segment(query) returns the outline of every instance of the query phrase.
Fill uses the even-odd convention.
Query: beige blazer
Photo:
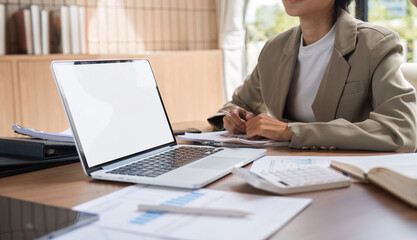
[[[289,128],[293,135],[290,144],[291,148],[352,149],[384,151],[416,152],[416,115],[417,107],[415,90],[404,78],[399,69],[402,62],[401,52],[402,48],[397,34],[389,29],[356,20],[345,11],[341,11],[336,23],[336,36],[331,57],[317,94],[311,107],[313,111],[317,122],[310,123],[294,122],[287,118],[285,113],[286,101],[296,65],[301,35],[300,27],[296,27],[276,36],[268,41],[260,54],[256,68],[240,87],[236,89],[231,102],[227,103],[222,109],[226,110],[235,105],[240,106],[256,114],[266,113],[282,121],[289,122]],[[207,120],[218,129],[222,128],[222,114],[218,113]]]

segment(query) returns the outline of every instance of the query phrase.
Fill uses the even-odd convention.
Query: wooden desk
[[[417,210],[410,207],[385,191],[373,185],[354,183],[349,188],[290,195],[290,197],[305,197],[314,199],[312,204],[274,235],[271,239],[403,239],[417,239]],[[0,179],[0,195],[70,208],[74,206],[118,190],[130,184],[108,182],[89,179],[83,172],[80,163],[67,165]],[[266,195],[270,194],[253,188],[237,177],[229,175],[206,187],[212,189]],[[355,155],[376,154],[363,152],[319,151],[310,152],[291,150],[285,147],[268,149],[268,155]]]

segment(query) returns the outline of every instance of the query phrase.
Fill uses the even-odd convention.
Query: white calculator
[[[293,193],[313,191],[336,188],[346,187],[350,186],[350,180],[349,178],[327,168],[315,166],[309,166],[307,167],[287,169],[275,171],[267,171],[255,172],[242,168],[233,168],[232,173],[244,179],[248,183],[254,187],[260,189],[281,195],[289,194]]]

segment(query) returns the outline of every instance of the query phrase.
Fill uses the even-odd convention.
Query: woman
[[[224,128],[233,133],[247,133],[249,137],[259,136],[282,141],[290,141],[290,147],[305,149],[355,149],[385,151],[416,152],[416,97],[414,88],[404,79],[399,69],[402,62],[401,48],[398,35],[389,29],[356,20],[347,11],[351,0],[282,0],[286,11],[290,15],[299,17],[300,25],[276,36],[268,41],[260,54],[257,65],[252,73],[241,86],[236,89],[231,102],[227,103],[220,112],[208,120],[216,128]],[[221,112],[229,111],[228,116]]]

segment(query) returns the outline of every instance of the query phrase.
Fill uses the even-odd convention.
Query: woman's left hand
[[[259,115],[247,121],[246,126],[246,132],[249,137],[254,137],[261,136],[270,139],[281,141],[290,141],[292,137],[292,132],[288,128],[288,124],[284,122],[278,120],[265,114],[259,114]]]

